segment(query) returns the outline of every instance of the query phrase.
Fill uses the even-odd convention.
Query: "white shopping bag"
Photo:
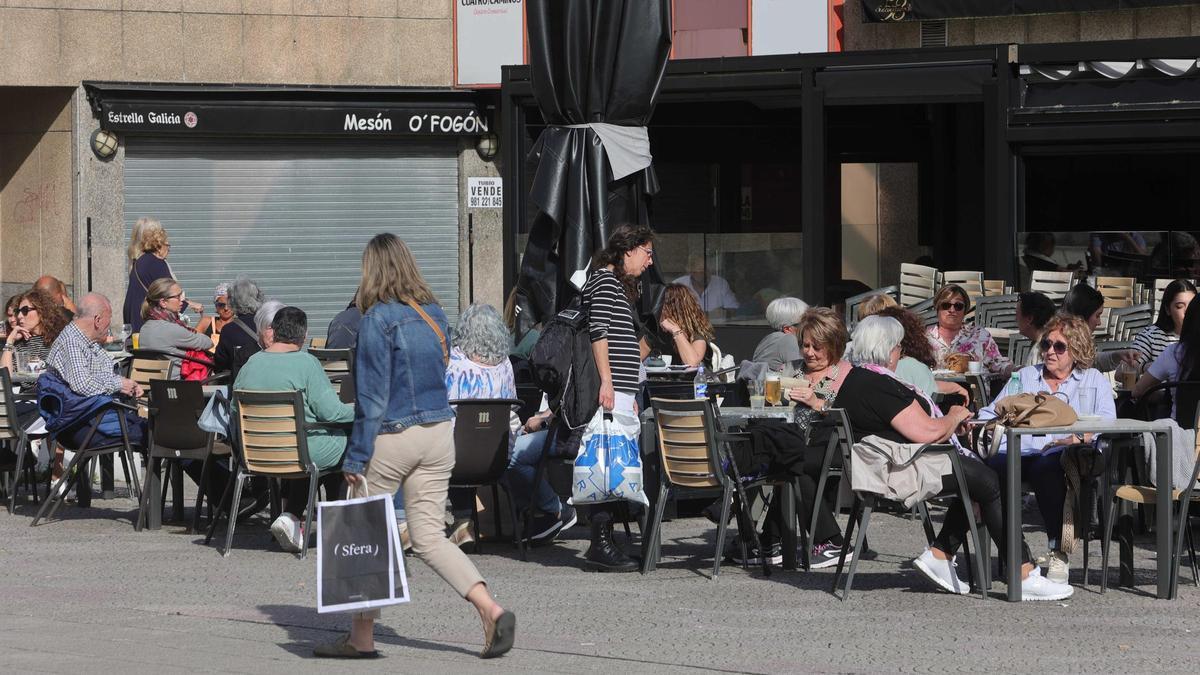
[[[378,607],[409,602],[409,592],[391,494],[318,503],[317,520],[318,549],[317,566],[317,607],[319,613],[358,611]]]
[[[610,412],[600,408],[590,422],[584,432],[574,464],[572,496],[574,505],[626,500],[646,505],[648,501],[643,490],[643,476],[639,445],[640,426],[637,418],[617,412]]]

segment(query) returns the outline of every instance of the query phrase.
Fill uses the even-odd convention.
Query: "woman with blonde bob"
[[[162,278],[174,279],[174,276],[167,261],[171,246],[165,230],[159,221],[153,218],[142,217],[133,225],[128,253],[130,268],[126,296],[123,309],[123,322],[131,324],[135,332],[139,332],[144,321],[141,315],[142,306],[151,284]]]
[[[712,356],[712,348],[710,343],[714,338],[714,332],[710,322],[693,293],[683,284],[670,284],[665,288],[660,318],[660,325],[665,333],[671,338],[671,350],[678,358],[677,362],[692,367],[703,363],[708,364]]]
[[[486,639],[481,658],[499,657],[513,647],[516,617],[494,601],[481,575],[463,552],[446,538],[443,528],[444,508],[455,457],[451,410],[446,385],[446,365],[449,359],[449,324],[407,246],[392,233],[375,235],[364,251],[357,304],[363,315],[358,335],[355,379],[357,400],[354,423],[342,470],[353,497],[393,494],[402,486],[410,537],[415,553],[478,610]],[[377,658],[372,629],[380,614],[378,609],[354,614],[350,634],[314,650],[315,656],[331,658]]]
[[[1042,356],[1043,364],[1023,367],[1018,373],[1020,382],[1008,384],[992,404],[979,411],[978,417],[984,420],[996,417],[995,407],[1001,398],[1021,393],[1049,392],[1062,398],[1077,414],[1111,420],[1117,417],[1110,383],[1093,365],[1096,357],[1091,328],[1083,318],[1060,313],[1051,318],[1043,328],[1042,337],[1037,346]],[[1091,442],[1090,438],[1075,436],[1053,438],[1046,436],[1022,435],[1021,440],[1021,476],[1032,485],[1044,522],[1050,549],[1047,578],[1054,582],[1066,584],[1069,576],[1069,560],[1060,545],[1066,489],[1065,476],[1061,461],[1062,448],[1070,444]],[[1008,449],[1002,441],[1000,452],[989,459],[988,463],[1005,481]]]

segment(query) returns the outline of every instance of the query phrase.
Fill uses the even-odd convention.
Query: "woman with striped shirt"
[[[29,362],[44,361],[52,343],[68,322],[66,315],[46,292],[38,290],[32,290],[20,296],[15,313],[15,327],[6,337],[0,359],[0,368],[7,368],[11,374],[16,371],[15,363],[17,354],[22,355]],[[31,391],[35,388],[31,382],[21,386],[24,391]]]
[[[637,297],[637,278],[652,265],[654,232],[646,226],[623,225],[616,228],[608,240],[607,246],[593,257],[591,274],[583,287],[583,305],[589,315],[589,331],[594,359],[600,380],[599,404],[606,410],[613,410],[637,417],[635,398],[640,385],[640,364],[642,355],[633,307]],[[638,569],[637,563],[623,552],[612,539],[612,514],[607,504],[591,508],[591,544],[585,556],[588,565],[597,571],[632,572]]]
[[[1165,288],[1156,322],[1140,331],[1133,340],[1132,348],[1138,352],[1143,362],[1153,362],[1170,345],[1178,341],[1187,308],[1197,292],[1196,286],[1189,279],[1176,279]]]

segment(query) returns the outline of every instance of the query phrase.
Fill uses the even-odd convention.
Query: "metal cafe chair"
[[[936,268],[902,262],[900,274],[900,288],[898,300],[901,305],[910,307],[926,299],[932,299],[936,291],[938,272]]]
[[[330,349],[311,347],[307,351],[318,360],[334,387],[340,394],[340,389],[346,378],[353,378],[353,372],[354,352],[352,348]]]
[[[952,444],[923,444],[905,463],[893,466],[900,469],[909,466],[925,455],[937,453],[947,454],[950,459],[952,470],[958,484],[957,492],[946,491],[931,498],[956,497],[961,500],[961,507],[970,510],[972,502],[968,494],[958,451]],[[853,539],[855,526],[859,526],[854,551],[862,551],[872,511],[883,497],[870,492],[855,490],[855,501],[844,537],[847,543]],[[982,529],[974,517],[968,517],[971,544],[976,552],[971,568],[971,576],[982,599],[986,599],[990,580],[990,559],[981,537]],[[845,601],[849,596],[860,555],[855,555],[851,561],[841,599]],[[844,568],[846,552],[849,548],[844,546],[835,573],[831,590],[835,594]],[[923,504],[920,513],[924,522],[927,540],[932,540],[932,530]],[[840,422],[849,438],[854,438],[848,417],[843,410]],[[844,466],[850,466],[850,456],[844,456]]]
[[[204,462],[189,533],[197,530],[208,483],[215,439],[215,434],[201,430],[196,423],[205,408],[206,401],[201,383],[197,381],[155,380],[150,383],[148,430],[147,442],[148,462],[139,516],[135,530],[140,531],[147,524],[151,530],[161,526],[162,508],[168,486],[174,487],[173,502],[177,513],[182,513],[183,487],[182,461],[200,461]],[[158,497],[161,468],[165,461],[171,469],[162,485],[162,498]]]
[[[1171,486],[1172,502],[1179,504],[1172,564],[1172,595],[1174,597],[1185,540],[1188,548],[1194,584],[1200,588],[1200,573],[1190,525],[1190,506],[1200,501],[1200,494],[1193,489],[1200,473],[1200,441],[1193,449],[1195,459],[1188,483],[1182,490]],[[1102,572],[1101,593],[1106,592],[1108,584],[1108,565],[1114,520],[1117,504],[1122,501],[1140,505],[1155,504],[1159,490],[1167,487],[1132,484],[1111,485],[1115,478],[1113,467],[1119,463],[1110,460],[1108,469],[1104,473],[1106,483],[1107,517],[1103,524],[1102,550]],[[1144,407],[1153,394],[1160,391],[1173,393],[1176,405],[1176,419],[1181,428],[1196,429],[1200,416],[1200,382],[1163,382],[1154,386],[1140,398]],[[1127,526],[1123,526],[1120,537],[1122,566],[1132,562],[1132,537]]]
[[[508,501],[509,513],[513,523],[513,542],[524,558],[523,524],[518,516],[514,500],[503,478],[508,466],[509,456],[510,412],[522,402],[517,399],[460,399],[449,401],[455,412],[454,434],[455,452],[455,465],[449,480],[449,487],[477,489],[488,485],[493,489],[496,538],[503,537],[499,507],[499,487],[504,485]],[[478,502],[472,498],[472,522],[477,533],[482,534],[479,525]],[[480,540],[476,537],[475,552],[480,551]]]
[[[309,457],[306,432],[312,425],[306,424],[303,393],[299,391],[262,392],[234,390],[232,406],[237,412],[233,417],[230,443],[236,462],[219,509],[210,526],[206,541],[210,540],[223,513],[228,519],[223,557],[230,554],[243,485],[247,477],[258,476],[274,479],[309,479],[308,499],[303,532],[305,539],[298,556],[302,559],[306,557],[308,542],[314,534],[312,527],[313,514],[316,508],[316,495],[319,478],[341,471],[340,465],[319,470]],[[224,506],[232,493],[232,504],[227,510]]]
[[[16,503],[16,492],[23,477],[35,503],[38,503],[37,484],[35,473],[36,458],[32,454],[31,437],[20,424],[16,411],[12,384],[9,369],[0,369],[0,440],[7,442],[15,457],[15,463],[11,468],[11,479],[7,478],[10,474],[10,470],[0,467],[0,473],[6,477],[4,485],[10,514],[14,511]],[[36,434],[34,438],[45,438],[47,434]]]
[[[661,526],[667,499],[671,491],[721,491],[721,509],[714,558],[712,580],[716,579],[719,574],[724,548],[731,498],[736,491],[743,512],[738,525],[753,524],[746,489],[774,484],[781,493],[785,530],[785,546],[795,546],[795,491],[793,482],[769,476],[745,481],[739,474],[736,465],[728,450],[728,445],[738,439],[746,439],[746,434],[732,434],[718,430],[714,407],[709,400],[679,400],[652,398],[661,467],[661,482],[653,516],[648,523],[646,535],[649,543],[641,570],[644,574],[656,565],[661,552]],[[751,532],[739,532],[739,540],[745,561],[745,542],[751,538],[756,548],[762,545],[751,525]],[[763,564],[764,576],[770,576],[770,564],[764,555]]]
[[[847,330],[852,331],[858,321],[858,306],[867,299],[876,295],[889,295],[896,299],[899,293],[899,287],[895,286],[886,286],[848,297],[845,302],[845,315],[844,320]]]

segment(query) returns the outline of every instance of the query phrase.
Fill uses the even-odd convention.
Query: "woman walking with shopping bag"
[[[363,314],[356,351],[356,415],[342,468],[352,497],[394,493],[402,486],[413,551],[478,610],[486,636],[481,658],[494,658],[511,650],[515,634],[515,615],[495,603],[481,575],[462,551],[445,538],[443,520],[449,480],[455,460],[451,410],[445,385],[445,367],[448,360],[447,320],[419,270],[408,247],[396,236],[384,233],[370,240],[363,255],[362,281],[356,303]],[[374,647],[373,629],[379,610],[355,613],[349,634],[330,644],[315,648],[316,656],[335,658],[368,658],[379,656]]]

